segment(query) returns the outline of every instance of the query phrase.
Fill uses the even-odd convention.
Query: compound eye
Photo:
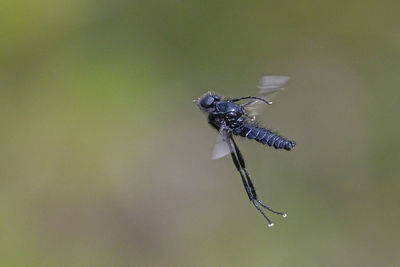
[[[203,108],[207,108],[211,106],[213,104],[214,100],[215,99],[211,96],[210,95],[206,96],[202,99],[200,100],[200,104]]]

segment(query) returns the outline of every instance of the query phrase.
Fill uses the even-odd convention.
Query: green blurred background
[[[0,3],[0,174],[0,266],[400,266],[400,179],[399,105],[400,97],[400,6],[397,1],[141,1],[58,1],[5,1]],[[236,97],[255,93],[258,78],[270,74],[292,76],[290,83],[261,118],[269,127],[298,142],[293,152],[273,150],[251,141],[239,141],[262,200],[278,210],[285,210],[289,216],[285,219],[271,215],[276,227],[267,228],[267,223],[249,203],[238,174],[229,158],[211,161],[211,152],[216,135],[192,100],[211,88],[222,94]]]

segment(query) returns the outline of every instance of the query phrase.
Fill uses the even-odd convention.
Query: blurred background
[[[0,3],[0,160],[0,266],[400,266],[399,192],[400,188],[400,128],[398,119],[400,95],[400,21],[397,2],[353,1],[127,1],[123,0],[109,1],[6,1]],[[240,179],[229,157],[216,161],[211,161],[211,152],[217,135],[191,100],[212,89],[226,96],[238,97],[256,93],[257,80],[264,75],[289,75],[292,79],[260,119],[264,124],[297,142],[294,152],[278,151],[247,140],[239,141],[261,199],[274,208],[289,213],[286,219],[270,214],[276,226],[271,228],[249,202]]]

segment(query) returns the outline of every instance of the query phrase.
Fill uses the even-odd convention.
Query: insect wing
[[[227,143],[229,139],[228,138],[226,131],[222,130],[221,130],[217,136],[216,144],[214,146],[213,150],[212,159],[215,160],[219,159],[231,153],[228,143]]]
[[[284,89],[283,87],[290,77],[286,76],[264,76],[260,79],[258,87],[259,91],[258,97],[265,99],[268,101],[273,94],[278,92]],[[259,100],[253,100],[243,105],[246,110],[247,115],[252,117],[260,114],[262,110],[265,105],[265,103]],[[269,95],[268,99],[265,98]]]
[[[283,87],[286,82],[291,78],[287,76],[265,76],[260,79],[258,87],[259,89],[259,95],[265,96],[284,89],[283,88]]]

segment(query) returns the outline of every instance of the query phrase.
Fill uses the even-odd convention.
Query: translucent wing
[[[227,142],[229,141],[226,131],[221,129],[219,132],[219,135],[218,133],[216,143],[214,146],[212,157],[213,160],[216,160],[230,154],[231,153],[230,150],[229,146]]]
[[[283,85],[291,78],[287,76],[265,76],[261,78],[258,86],[259,90],[259,95],[265,96],[281,90],[283,90]]]
[[[259,93],[257,96],[267,100],[268,101],[267,97],[284,89],[283,87],[290,77],[286,76],[264,76],[260,79],[258,87],[259,89]],[[253,117],[259,114],[265,105],[265,103],[259,100],[251,100],[242,106],[245,107],[247,115]]]

